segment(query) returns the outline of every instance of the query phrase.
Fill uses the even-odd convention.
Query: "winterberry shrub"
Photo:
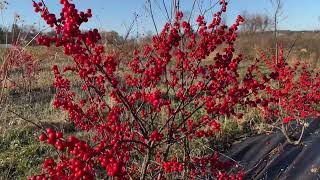
[[[44,2],[32,2],[36,12],[39,12],[48,25],[55,29],[56,35],[52,37],[42,36],[38,38],[38,44],[49,46],[63,47],[65,54],[73,58],[74,64],[61,70],[56,64],[53,68],[55,80],[54,84],[57,90],[55,97],[54,106],[68,112],[69,118],[80,131],[94,134],[93,139],[80,139],[74,136],[65,137],[62,133],[50,129],[39,137],[40,140],[57,148],[60,153],[58,158],[47,158],[43,165],[44,173],[29,179],[93,179],[99,175],[107,177],[115,177],[121,179],[162,179],[166,178],[183,179],[188,178],[192,179],[208,177],[222,179],[242,179],[243,173],[234,162],[221,160],[218,152],[198,152],[191,148],[199,141],[203,142],[220,131],[220,125],[218,118],[222,116],[242,116],[238,109],[249,107],[256,107],[260,102],[258,95],[259,91],[265,89],[268,81],[267,76],[260,80],[252,74],[258,69],[256,64],[249,67],[243,79],[239,77],[239,64],[242,60],[242,55],[235,55],[234,44],[237,38],[237,29],[243,21],[242,17],[238,16],[234,24],[229,27],[222,23],[221,16],[226,12],[227,4],[224,0],[220,1],[221,9],[213,14],[211,21],[206,22],[203,16],[199,16],[196,21],[196,30],[192,30],[190,23],[182,20],[183,12],[177,12],[175,20],[166,24],[160,33],[152,37],[152,42],[132,52],[132,59],[128,62],[123,62],[117,51],[107,53],[104,46],[99,43],[101,37],[97,29],[86,31],[81,30],[80,26],[88,21],[92,16],[91,10],[79,11],[71,1],[65,0],[59,0],[63,7],[59,15],[52,14]],[[69,73],[75,73],[83,82],[81,89],[86,96],[81,96],[72,90],[72,83],[65,75]],[[124,67],[128,71],[124,72],[119,70],[119,66]]]
[[[4,50],[4,54],[2,56],[0,67],[0,79],[1,91],[0,96],[4,99],[2,90],[7,89],[14,90],[12,89],[21,90],[29,90],[31,82],[33,82],[40,70],[38,60],[25,48],[18,44],[14,44]]]
[[[297,63],[293,65],[289,65],[287,62],[282,48],[280,47],[278,57],[273,56],[269,59],[263,52],[261,56],[262,65],[266,66],[269,74],[265,77],[269,80],[266,84],[266,88],[260,93],[263,94],[260,104],[260,108],[264,114],[269,125],[281,130],[286,137],[289,143],[296,144],[300,143],[305,129],[308,125],[310,119],[314,119],[320,116],[320,76],[318,68],[313,68],[309,65],[305,63]],[[290,137],[289,134],[297,134],[297,131],[300,135],[298,138]],[[296,126],[293,126],[301,129],[291,129],[293,121]]]

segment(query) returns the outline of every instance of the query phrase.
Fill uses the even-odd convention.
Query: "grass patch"
[[[27,127],[23,128],[10,129],[6,132],[2,134],[0,141],[0,179],[25,179],[29,176],[39,171],[45,155],[52,154],[53,150],[48,146],[44,144],[40,144],[37,139],[35,135],[33,127]]]

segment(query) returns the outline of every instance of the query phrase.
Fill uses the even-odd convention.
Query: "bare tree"
[[[4,11],[6,10],[9,3],[8,2],[4,0],[0,0],[0,9],[2,24],[5,26],[6,23],[4,17]],[[7,36],[8,38],[8,32],[10,30],[4,27],[2,29],[4,30],[6,39],[5,40],[5,44],[8,44],[8,40]]]
[[[272,23],[272,19],[268,16],[266,15],[264,19],[263,20],[262,30],[263,32],[269,29]]]
[[[275,7],[274,18],[274,36],[276,56],[276,62],[278,62],[278,41],[277,37],[278,33],[278,27],[279,19],[283,14],[283,4],[282,0],[270,0],[271,4]]]
[[[250,33],[259,32],[263,32],[267,30],[271,29],[273,22],[272,23],[272,18],[265,14],[250,14],[246,11],[243,11],[241,14],[242,17],[244,17],[245,21],[243,25],[242,26],[242,31],[247,32],[252,32]]]

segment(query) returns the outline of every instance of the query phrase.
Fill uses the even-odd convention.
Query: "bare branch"
[[[153,13],[151,0],[147,0],[147,2],[149,6],[149,11],[147,12],[149,12],[152,19],[155,30],[157,35],[159,35],[158,30],[154,17]]]

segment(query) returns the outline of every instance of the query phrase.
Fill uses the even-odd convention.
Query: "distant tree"
[[[262,23],[263,27],[262,25],[262,31],[265,31],[270,29],[272,24],[273,23],[271,18],[269,16],[265,16],[265,18],[263,20],[263,25]]]
[[[267,15],[263,14],[250,14],[246,11],[243,11],[241,14],[242,16],[245,20],[244,24],[242,26],[242,31],[247,32],[263,32],[271,29],[273,24],[272,18]]]
[[[0,27],[0,44],[4,44],[6,40],[6,31],[4,27]]]
[[[119,33],[115,31],[111,31],[109,32],[102,32],[102,37],[103,41],[107,44],[110,44],[115,45],[123,43],[124,39],[121,35],[117,34]]]

